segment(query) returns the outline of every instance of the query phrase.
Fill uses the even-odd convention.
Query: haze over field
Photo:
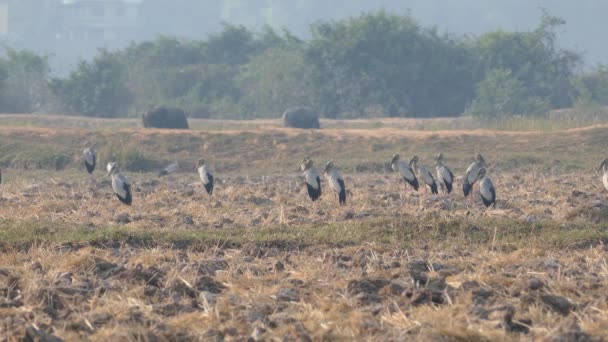
[[[0,77],[0,335],[8,340],[49,341],[232,341],[420,340],[425,341],[608,341],[608,158],[608,64],[604,36],[608,1],[372,0],[0,0]]]
[[[67,72],[78,58],[91,58],[99,47],[119,48],[125,46],[129,40],[139,41],[152,39],[159,35],[174,36],[193,39],[203,39],[211,33],[220,31],[223,23],[242,24],[248,28],[257,30],[267,25],[277,29],[286,28],[296,36],[304,38],[310,37],[310,25],[320,20],[339,20],[366,12],[384,9],[390,13],[403,14],[408,12],[424,26],[435,26],[442,32],[477,35],[494,30],[530,30],[536,26],[541,7],[551,14],[566,20],[567,25],[560,34],[559,44],[584,53],[586,67],[608,61],[608,45],[599,44],[608,28],[608,24],[603,17],[608,11],[608,2],[599,0],[570,1],[566,0],[526,0],[502,1],[466,0],[460,1],[424,0],[404,0],[400,1],[382,0],[338,0],[329,2],[318,0],[291,0],[285,1],[263,0],[174,0],[131,0],[137,8],[137,13],[129,24],[134,26],[136,31],[113,39],[92,39],[86,42],[70,42],[69,47],[57,39],[69,17],[64,16],[55,6],[60,0],[8,0],[9,6],[8,32],[3,39],[14,45],[50,55],[54,71],[61,74]],[[69,3],[77,3],[83,0],[74,0]]]

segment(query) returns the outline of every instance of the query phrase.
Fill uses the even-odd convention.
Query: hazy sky
[[[608,0],[422,0],[268,0],[262,1],[228,0],[223,2],[222,19],[232,22],[242,23],[248,26],[259,26],[265,22],[278,27],[285,26],[300,36],[307,35],[309,25],[318,20],[337,19],[359,15],[362,11],[384,9],[389,12],[400,13],[408,12],[424,26],[436,26],[442,31],[464,34],[478,34],[496,29],[511,30],[530,30],[537,26],[541,12],[540,8],[544,8],[551,14],[565,19],[567,23],[560,33],[560,43],[565,46],[585,53],[587,64],[608,63],[608,44],[604,44],[605,39],[604,34],[608,33],[608,22],[605,18],[608,8]],[[254,3],[258,6],[240,6],[244,2]]]

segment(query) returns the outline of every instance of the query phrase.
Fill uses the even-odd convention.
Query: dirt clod
[[[542,302],[546,304],[550,309],[565,316],[569,314],[572,311],[576,309],[576,304],[571,303],[570,301],[563,297],[554,295],[542,295],[541,298]]]
[[[197,281],[195,285],[195,288],[199,291],[206,291],[211,293],[218,294],[222,292],[222,291],[227,288],[221,283],[216,281],[211,277],[207,276],[201,276]]]
[[[527,285],[530,290],[534,291],[542,289],[544,286],[544,282],[541,280],[535,277],[530,277],[532,278],[528,279]]]
[[[132,222],[131,216],[127,213],[123,212],[118,214],[114,217],[114,222],[115,222],[119,224],[127,224],[131,222]]]
[[[293,288],[282,288],[280,289],[279,289],[276,296],[278,301],[298,302],[300,299],[299,295],[297,290]]]
[[[383,287],[390,283],[386,279],[379,278],[375,279],[354,280],[348,283],[347,288],[347,292],[350,296],[354,296],[360,294],[360,293],[375,294]]]

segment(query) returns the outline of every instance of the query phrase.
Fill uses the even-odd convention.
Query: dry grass
[[[273,129],[217,133],[122,130],[91,130],[6,127],[0,130],[0,162],[14,166],[4,170],[0,196],[0,337],[46,339],[51,335],[67,340],[189,340],[353,340],[400,340],[404,339],[461,341],[573,339],[587,337],[608,339],[608,264],[606,258],[608,204],[599,177],[591,172],[606,145],[605,127],[547,133],[449,132],[412,134],[394,129],[308,132]],[[459,175],[475,151],[485,153],[498,194],[497,208],[485,210],[478,199],[468,204],[463,200],[458,179],[454,194],[434,196],[403,191],[403,183],[385,168],[391,153],[420,154],[427,165],[439,149],[450,158],[450,164]],[[191,168],[159,180],[151,173],[124,172],[134,183],[134,206],[124,207],[113,197],[108,179],[89,179],[80,166],[80,146],[86,135],[100,145],[100,155],[108,158],[111,148],[137,148],[141,155],[158,164],[174,159],[190,161],[210,154],[219,180],[214,195],[208,198]],[[326,190],[318,204],[310,204],[296,169],[304,153],[320,161],[331,158],[341,167],[350,193],[346,207],[338,207],[334,195]],[[12,163],[19,152],[23,161],[42,157],[41,149],[71,156],[64,171],[55,171],[43,163]],[[514,310],[514,323],[504,318],[509,310]],[[131,139],[120,140],[123,132]]]
[[[608,124],[608,107],[596,106],[583,106],[579,108],[554,110],[543,116],[525,117],[520,116],[481,120],[471,117],[439,118],[393,118],[341,119],[320,119],[321,127],[328,129],[377,129],[382,128],[425,131],[470,130],[486,129],[501,131],[553,131],[595,125]],[[0,126],[27,127],[40,127],[94,129],[138,128],[142,127],[141,118],[115,119],[102,119],[60,115],[36,114],[0,114]],[[202,131],[251,130],[265,129],[282,127],[282,120],[277,113],[277,119],[232,120],[218,119],[200,119],[192,118],[188,120],[191,129]]]

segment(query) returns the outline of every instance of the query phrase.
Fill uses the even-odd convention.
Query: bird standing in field
[[[158,172],[158,177],[160,177],[174,173],[180,170],[182,168],[181,167],[177,161],[174,162],[168,165],[162,169]]]
[[[114,192],[119,200],[123,203],[128,205],[132,205],[132,198],[130,182],[125,176],[120,173],[120,163],[112,163],[112,164],[108,173],[108,176],[111,176],[112,182],[112,187]]]
[[[300,168],[303,172],[303,174],[307,188],[308,195],[313,202],[317,200],[321,195],[321,182],[319,173],[316,168],[312,159],[305,157],[302,162]]]
[[[479,189],[480,194],[483,202],[486,207],[492,206],[495,207],[496,199],[496,192],[493,184],[490,178],[485,176],[486,170],[485,168],[481,168],[478,178],[481,179]]]
[[[410,166],[418,175],[423,181],[431,190],[432,194],[438,194],[437,185],[434,178],[429,170],[424,166],[418,164],[419,160],[419,156],[414,156],[410,162]],[[426,192],[426,186],[425,189]]]
[[[471,192],[474,184],[479,178],[479,173],[482,168],[484,169],[488,167],[485,161],[481,154],[477,154],[476,159],[472,164],[470,164],[466,171],[463,181],[463,193],[466,198]]]
[[[94,148],[91,143],[87,141],[85,144],[83,151],[84,158],[84,162],[87,172],[92,175],[96,165],[96,152]]]
[[[338,171],[335,167],[332,161],[328,161],[325,166],[324,175],[330,185],[335,192],[338,196],[339,204],[343,206],[346,202],[346,191],[344,181]]]
[[[414,189],[414,190],[418,191],[419,185],[418,180],[415,174],[409,165],[401,160],[399,154],[394,154],[391,161],[391,167],[394,172],[398,172],[405,181],[405,191],[407,194],[407,184],[410,184]]]
[[[438,182],[442,185],[442,188],[444,188],[446,193],[450,194],[453,188],[453,183],[454,177],[452,172],[448,166],[444,164],[444,158],[442,153],[439,153],[437,159],[436,171],[437,177]]]
[[[214,178],[210,167],[206,164],[204,159],[199,159],[196,165],[196,169],[199,175],[203,185],[206,191],[209,195],[213,195],[214,183]]]
[[[603,160],[600,166],[600,168],[603,172],[602,182],[606,190],[608,190],[608,158],[607,158]]]
[[[108,171],[109,173],[114,164],[116,164],[116,162],[108,162],[106,166],[107,173]]]

